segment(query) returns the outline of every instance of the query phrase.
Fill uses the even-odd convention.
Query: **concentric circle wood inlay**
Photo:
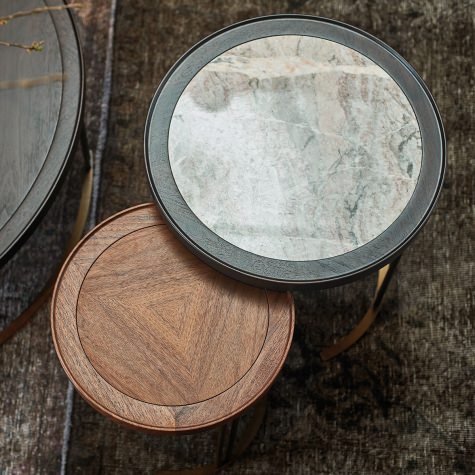
[[[141,229],[118,240],[99,257],[85,279],[79,296],[77,316],[79,335],[86,354],[95,368],[110,384],[130,396],[151,403],[167,405],[182,405],[195,403],[214,396],[229,388],[247,372],[261,351],[268,325],[268,308],[265,293],[232,281],[217,274],[189,253],[183,255],[182,246],[163,224]]]
[[[293,303],[290,294],[270,292],[236,282],[211,269],[187,250],[171,233],[154,205],[142,205],[122,212],[98,226],[83,240],[68,259],[57,282],[52,307],[53,338],[63,367],[79,391],[95,408],[119,421],[135,427],[156,431],[188,431],[214,425],[238,414],[263,394],[275,378],[288,352],[294,323]]]

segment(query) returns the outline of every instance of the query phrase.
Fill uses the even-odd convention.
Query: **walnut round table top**
[[[152,203],[128,209],[105,221],[88,234],[72,253],[65,264],[57,281],[52,306],[52,326],[54,343],[62,365],[79,392],[96,409],[118,421],[133,427],[158,432],[193,431],[218,424],[238,414],[264,394],[278,374],[290,346],[294,322],[294,309],[291,294],[271,292],[243,284],[222,275],[200,261],[175,238]]]

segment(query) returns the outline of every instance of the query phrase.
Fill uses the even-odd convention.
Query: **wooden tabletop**
[[[22,48],[1,46],[0,54],[0,262],[4,261],[31,229],[52,197],[67,165],[75,140],[81,112],[83,92],[83,76],[82,59],[75,28],[70,13],[65,10],[14,18],[1,27],[1,40],[12,43],[30,44],[34,41],[44,41],[43,51],[29,53]],[[16,12],[52,5],[62,5],[59,1],[21,0],[13,2],[0,2],[0,18]]]
[[[64,266],[57,283],[52,305],[52,324],[55,346],[64,369],[83,397],[99,411],[126,425],[156,432],[191,431],[215,425],[237,415],[264,394],[278,374],[290,346],[294,322],[293,298],[287,293],[270,292],[234,281],[213,270],[188,251],[171,232],[154,205],[147,204],[123,211],[96,227],[75,249]]]

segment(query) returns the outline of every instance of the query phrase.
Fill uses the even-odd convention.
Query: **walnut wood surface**
[[[44,84],[26,88],[14,85],[0,90],[0,262],[5,261],[15,246],[31,229],[53,194],[64,171],[74,144],[82,106],[82,59],[73,23],[69,11],[55,11],[13,19],[1,27],[1,40],[15,43],[30,44],[34,41],[44,41],[44,50],[30,54],[19,48],[2,46],[0,50],[0,82],[45,78]],[[13,2],[0,1],[0,16],[45,6],[63,4],[58,0],[20,0]]]
[[[183,252],[182,247],[163,224],[137,230],[117,241],[101,254],[85,278],[79,295],[77,315],[79,336],[87,356],[98,372],[113,386],[132,397],[147,402],[165,405],[183,405],[195,403],[213,397],[229,388],[247,372],[259,355],[267,332],[268,312],[266,294],[256,289],[244,287],[213,272],[190,254]]]
[[[125,210],[94,229],[71,255],[58,280],[52,306],[52,323],[55,345],[63,366],[81,394],[97,409],[117,420],[135,427],[157,431],[188,431],[214,425],[236,415],[247,407],[266,391],[276,376],[288,352],[294,323],[293,303],[290,294],[272,293],[236,282],[214,271],[189,252],[171,233],[154,205],[148,204]]]

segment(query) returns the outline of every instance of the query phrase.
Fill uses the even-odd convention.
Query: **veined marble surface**
[[[343,254],[369,242],[390,226],[402,212],[414,191],[421,166],[422,152],[420,131],[413,111],[406,97],[396,83],[382,68],[352,49],[327,40],[304,36],[274,36],[242,44],[219,56],[203,68],[188,85],[177,103],[169,130],[169,157],[173,174],[180,192],[191,209],[206,226],[222,238],[243,249],[262,256],[293,261],[317,260]]]

